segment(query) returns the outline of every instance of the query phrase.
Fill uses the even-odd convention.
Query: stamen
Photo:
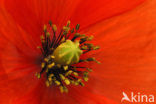
[[[66,25],[65,27],[64,25],[59,34],[56,34],[58,30],[56,25],[51,23],[53,22],[51,21],[50,20],[48,25],[44,25],[43,30],[43,35],[40,36],[41,40],[42,46],[38,46],[37,48],[41,50],[43,55],[43,59],[41,63],[41,69],[40,73],[37,73],[35,74],[37,78],[41,78],[41,75],[45,73],[47,78],[45,82],[46,86],[49,87],[53,85],[59,86],[60,90],[61,93],[65,92],[69,92],[66,86],[73,84],[71,85],[79,85],[84,86],[84,81],[88,81],[89,79],[89,72],[93,72],[91,71],[93,70],[87,67],[79,66],[75,66],[75,64],[82,62],[88,62],[93,61],[99,63],[95,58],[93,58],[81,59],[81,55],[93,50],[96,50],[100,48],[99,46],[95,46],[92,44],[87,42],[93,39],[93,36],[90,36],[90,37],[83,34],[78,33],[80,26],[81,25],[77,24],[76,27],[71,29],[70,26],[70,21],[68,21]],[[80,71],[80,69],[82,69],[85,71]],[[69,37],[72,36],[74,37]]]

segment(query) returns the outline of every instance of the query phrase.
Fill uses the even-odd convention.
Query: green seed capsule
[[[82,50],[81,51],[79,47],[79,43],[78,41],[74,42],[73,42],[70,40],[65,40],[67,41],[63,43],[58,46],[55,50],[53,54],[55,63],[63,65],[68,65],[73,64],[79,62],[80,55],[81,55],[83,51]]]

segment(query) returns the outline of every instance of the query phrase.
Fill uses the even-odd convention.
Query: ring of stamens
[[[37,49],[38,47],[41,51],[43,56],[43,59],[41,65],[41,69],[40,73],[36,73],[37,78],[41,78],[41,76],[44,72],[46,75],[46,80],[45,82],[48,88],[50,85],[54,85],[59,86],[61,92],[68,92],[68,90],[66,86],[71,84],[75,85],[79,85],[84,86],[84,81],[88,81],[89,73],[90,72],[93,70],[89,68],[82,66],[75,66],[76,63],[72,64],[65,65],[59,64],[55,62],[55,57],[53,54],[57,47],[68,40],[71,40],[72,42],[79,41],[80,45],[79,47],[83,52],[83,54],[85,54],[90,51],[99,49],[99,46],[95,46],[92,44],[87,42],[93,39],[93,36],[90,36],[90,37],[83,34],[78,33],[78,32],[80,25],[78,24],[77,23],[76,27],[71,29],[69,26],[70,26],[70,21],[67,22],[67,25],[62,28],[59,34],[59,35],[56,36],[56,34],[57,28],[50,20],[48,25],[44,25],[43,34],[42,36],[41,34],[41,40],[42,46],[38,46]],[[81,59],[81,56],[80,59],[77,63],[94,61],[98,63],[101,63],[94,58]],[[84,71],[83,71],[79,69],[84,69]]]

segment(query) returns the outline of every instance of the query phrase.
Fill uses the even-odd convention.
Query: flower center
[[[38,46],[38,47],[41,51],[43,56],[43,59],[41,65],[41,69],[40,73],[36,73],[37,78],[41,78],[41,76],[44,72],[46,76],[46,80],[45,82],[47,86],[48,87],[52,85],[60,86],[59,87],[61,92],[68,92],[68,90],[66,86],[69,85],[73,84],[74,85],[79,85],[84,86],[84,81],[88,81],[89,72],[93,71],[89,68],[84,66],[77,66],[76,64],[78,63],[94,61],[98,63],[100,63],[94,58],[81,59],[81,55],[84,54],[85,54],[90,51],[99,49],[99,46],[95,46],[92,44],[87,42],[91,40],[92,40],[93,37],[91,35],[90,37],[83,34],[78,33],[78,32],[80,25],[78,24],[77,23],[76,27],[71,29],[69,26],[70,26],[70,21],[67,22],[67,25],[62,28],[59,34],[56,34],[57,28],[55,24],[52,24],[51,20],[48,25],[44,25],[43,34],[42,36],[41,34],[41,40],[42,46]]]

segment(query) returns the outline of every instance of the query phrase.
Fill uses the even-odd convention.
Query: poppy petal
[[[36,79],[35,76],[31,75],[35,73],[30,74],[29,72],[29,75],[21,77],[22,78],[14,79],[8,79],[8,77],[3,79],[4,80],[0,80],[0,93],[1,91],[0,96],[1,97],[0,102],[2,104],[15,104],[11,102],[15,101],[14,100],[18,98],[22,95],[24,95],[32,89],[32,87],[34,87],[38,82],[38,81],[34,79]],[[33,68],[32,70],[34,70]]]
[[[152,0],[151,1],[147,1],[136,9],[124,14],[110,19],[102,22],[92,27],[83,31],[88,31],[91,33],[97,34],[94,42],[101,45],[101,50],[96,53],[93,52],[99,60],[101,60],[102,64],[98,66],[96,65],[91,65],[95,69],[92,75],[91,80],[88,84],[93,85],[94,83],[94,88],[91,88],[94,93],[101,93],[114,99],[120,102],[122,94],[122,90],[129,93],[132,92],[142,92],[148,94],[155,94],[156,85],[155,84],[156,78],[155,74],[156,70],[155,66],[156,60],[156,30],[155,32],[156,24],[155,20],[156,16],[154,12],[156,12],[156,7],[155,9],[156,1]]]
[[[5,3],[3,2],[0,10],[6,15],[0,15],[0,21],[3,21],[1,27],[5,27],[0,29],[0,33],[2,33],[6,40],[10,42],[3,51],[2,53],[6,52],[8,54],[0,56],[5,59],[1,62],[3,66],[2,68],[6,69],[9,69],[5,71],[5,73],[12,73],[17,70],[21,68],[18,62],[22,55],[18,53],[19,51],[23,53],[25,57],[30,55],[31,56],[36,57],[36,55],[32,56],[37,52],[34,52],[35,48],[33,48],[37,45],[32,46],[30,45],[33,40],[33,39],[38,41],[35,42],[39,42],[39,38],[38,35],[40,35],[42,29],[43,23],[47,22],[50,17],[48,12],[44,12],[48,10],[43,9],[42,14],[38,13],[38,9],[37,7],[37,12],[33,12],[34,8],[29,8],[38,5],[35,1],[34,6],[30,6],[28,1],[10,1],[5,0]],[[93,14],[92,15],[92,11],[86,10],[86,15],[82,14],[81,13],[87,4],[85,2],[81,9],[80,7],[74,10],[78,11],[80,10],[80,12],[76,12],[79,14],[73,14],[73,18],[75,19],[71,20],[75,22],[77,21],[82,24],[82,28],[84,28],[96,22],[110,17],[126,11],[133,8],[137,5],[141,3],[143,1],[132,2],[134,1],[118,1],[122,3],[121,4],[116,6],[116,1],[113,0],[111,3],[107,1],[103,3],[108,3],[108,5],[103,8],[109,7],[112,2],[114,8],[110,10],[111,12],[111,10],[116,11],[111,14],[108,11],[109,9],[104,12],[100,12],[104,10],[104,9],[99,8],[97,14],[95,10]],[[89,94],[88,99],[84,99],[79,95],[81,95],[80,91],[77,91],[74,95],[72,92],[71,96],[79,97],[81,98],[78,98],[83,100],[78,102],[82,103],[84,102],[89,103],[95,103],[97,98],[100,101],[106,101],[106,100],[103,94],[104,90],[100,93],[98,89],[103,89],[103,85],[101,88],[100,86],[99,88],[99,84],[97,84],[98,88],[96,92],[94,86],[93,89],[91,93],[88,93],[85,89],[85,94]],[[9,92],[12,93],[7,95],[11,95],[15,94],[15,89],[20,87],[15,85],[15,84],[20,85],[23,84],[15,81],[12,81],[13,84],[10,85],[14,87],[6,87],[10,89]],[[60,20],[62,21],[57,23],[62,23],[64,20],[61,16],[67,13],[71,9],[70,6],[65,5],[64,7],[68,6],[68,9],[65,9],[66,12],[61,11],[63,9],[61,8],[59,13],[61,13],[65,13],[61,15],[55,20],[54,21],[56,22]],[[128,48],[124,45],[121,49],[116,51],[121,53],[114,54],[115,59],[117,60],[120,55],[127,54],[120,51]],[[105,76],[97,73],[101,72],[102,71],[101,70],[97,70],[97,72],[92,75],[100,82],[100,78],[105,78]],[[107,58],[101,61],[103,61],[109,63],[106,68],[109,69],[109,65],[113,65],[111,64],[115,61],[111,61],[111,58]],[[18,60],[17,64],[15,64],[15,70],[12,65],[5,64],[5,66],[4,67],[4,63],[9,63],[13,61],[14,60]],[[12,102],[17,100],[20,104],[22,102],[26,102],[27,99],[21,100],[21,102],[17,99],[13,97]],[[32,48],[33,50],[33,52],[31,55],[27,52],[28,48]],[[16,80],[18,80],[16,78],[20,76],[18,73],[17,76],[14,76],[10,78]],[[0,96],[4,97],[2,104],[6,101],[7,101],[3,93]],[[118,67],[118,65],[124,64],[126,63],[122,63],[123,61],[122,59],[120,64],[114,64],[114,66]],[[25,78],[28,74],[24,72],[21,76],[25,76]],[[7,25],[9,27],[11,22],[11,30],[7,29]],[[1,87],[2,91],[3,92],[5,92],[8,90],[3,90],[4,86]],[[43,3],[43,8],[45,8],[47,3]],[[100,39],[101,35],[97,35],[97,39]],[[20,33],[23,38],[21,38],[21,36],[19,36],[15,35]],[[19,57],[15,59],[13,54],[14,54]],[[8,68],[8,66],[12,66],[13,70]],[[16,97],[17,97],[21,94],[20,90]],[[28,100],[33,99],[29,96],[25,96],[30,98],[28,98]],[[27,92],[31,92],[30,89],[26,89]],[[97,42],[103,42],[104,40],[102,39]],[[80,2],[76,2],[74,5],[77,5]],[[95,4],[91,2],[90,6],[94,5]],[[110,55],[113,51],[109,50],[106,52],[110,51]],[[98,54],[104,57],[106,56],[102,54]],[[25,61],[23,62],[27,62],[27,58],[23,60]],[[34,100],[34,103],[38,103],[38,101]],[[105,66],[105,65],[98,68],[104,68]],[[99,75],[99,77],[94,76],[95,74]],[[54,15],[58,16],[54,14],[59,12],[54,12],[53,16]],[[9,17],[9,19],[5,19],[5,17]],[[121,45],[120,41],[117,45]],[[87,17],[83,20],[82,17]],[[125,56],[124,60],[128,59]],[[62,102],[63,101],[58,101],[58,99],[56,98],[58,102]],[[87,18],[92,17],[94,18],[89,19]],[[105,47],[101,49],[104,51]],[[96,98],[92,98],[96,96],[94,95],[98,96]],[[25,41],[24,42],[20,40],[22,39]],[[18,43],[17,40],[21,44],[16,44]],[[27,70],[27,66],[23,66],[21,67],[26,67]],[[64,2],[60,4],[64,5]],[[77,7],[73,6],[73,9]],[[79,18],[78,15],[81,14],[81,15]],[[69,17],[63,17],[66,19]],[[105,81],[105,84],[109,84],[108,82],[106,83]],[[36,88],[36,84],[31,86],[35,86]],[[49,99],[45,101],[49,102]],[[22,85],[22,86],[21,89],[24,89]],[[6,7],[8,9],[3,9]],[[30,47],[25,47],[28,45]],[[28,78],[30,78],[34,75],[30,75],[32,76]],[[112,77],[110,75],[108,78]],[[88,100],[91,98],[93,100]],[[115,9],[118,8],[122,7],[119,9]],[[13,90],[13,93],[10,92]],[[68,4],[68,2],[65,3],[66,4]],[[54,3],[54,5],[58,5],[56,4]],[[127,6],[127,4],[129,5],[131,6]],[[97,5],[95,5],[96,9]],[[69,13],[70,15],[73,13]],[[45,18],[44,16],[46,16],[46,20]],[[87,24],[86,20],[88,20]],[[23,80],[21,81],[25,81],[27,80]],[[108,94],[108,96],[112,96]],[[57,8],[56,6],[53,7]],[[51,10],[50,8],[48,11]],[[10,38],[8,37],[13,36]],[[31,70],[35,70],[36,72],[36,69]],[[121,6],[124,5],[124,7]],[[110,45],[107,46],[110,47]],[[32,64],[31,61],[30,64]],[[25,95],[27,95],[26,92]],[[82,20],[84,21],[79,21]],[[121,75],[123,74],[122,72]],[[113,73],[112,76],[114,75]],[[9,103],[10,99],[8,102]]]
[[[0,23],[1,21],[0,27],[1,25],[0,32],[0,36],[2,37],[1,40],[6,41],[6,45],[7,43],[8,42],[24,50],[25,48],[25,50],[29,48],[34,51],[38,50],[36,48],[39,43],[40,38],[39,36],[35,38],[36,37],[31,37],[33,36],[29,35],[16,23],[15,22],[12,18],[7,12],[4,8],[5,7],[0,7]],[[4,44],[1,44],[3,48],[4,46],[5,48]],[[24,48],[21,48],[22,47]]]
[[[88,28],[86,27],[91,26],[98,22],[100,22],[104,20],[120,14],[130,10],[134,8],[143,2],[145,0],[138,0],[134,1],[130,0],[95,0],[97,1],[93,0],[82,0],[77,7],[71,18],[71,21],[75,23],[76,25],[76,22],[80,24],[81,24],[81,29]]]
[[[118,104],[115,102],[110,100],[103,96],[97,94],[93,94],[88,91],[87,89],[82,89],[84,88],[80,89],[74,88],[70,89],[69,93],[65,94],[61,94],[59,90],[53,87],[51,88],[47,88],[43,87],[44,86],[43,84],[42,86],[42,87],[36,87],[38,88],[36,90],[36,88],[26,95],[19,98],[15,101],[16,103],[14,104],[27,104],[29,102],[31,104],[39,104],[37,103],[46,104],[44,103],[49,104],[74,104],[72,103],[77,104],[104,104],[102,103],[109,104]],[[45,89],[47,90],[42,90],[40,89]],[[41,86],[41,83],[40,85],[39,86]],[[82,94],[83,91],[83,96]]]
[[[1,4],[9,13],[18,25],[19,24],[28,34],[32,35],[36,35],[34,36],[41,34],[42,27],[44,23],[46,23],[50,20],[54,21],[54,23],[61,24],[65,23],[68,19],[71,19],[75,26],[76,23],[82,24],[82,28],[95,23],[102,20],[103,19],[109,18],[113,16],[124,12],[136,7],[138,5],[144,1],[145,0],[134,0],[136,1],[128,0],[97,0],[95,3],[95,0],[77,0],[73,1],[69,0],[62,0],[58,1],[54,0],[46,0],[48,1],[43,0],[37,1],[39,0],[25,1],[27,0],[22,1],[16,0],[4,0]]]
[[[4,76],[5,74],[5,76],[13,79],[18,78],[33,72],[37,71],[39,68],[37,57],[37,53],[30,49],[27,50],[27,49],[23,47],[23,49],[16,46],[12,44],[7,41],[6,43],[1,46],[2,49],[0,51],[0,58],[1,56],[0,64],[1,68],[0,75]],[[36,70],[32,70],[32,68],[35,68],[36,66]]]

